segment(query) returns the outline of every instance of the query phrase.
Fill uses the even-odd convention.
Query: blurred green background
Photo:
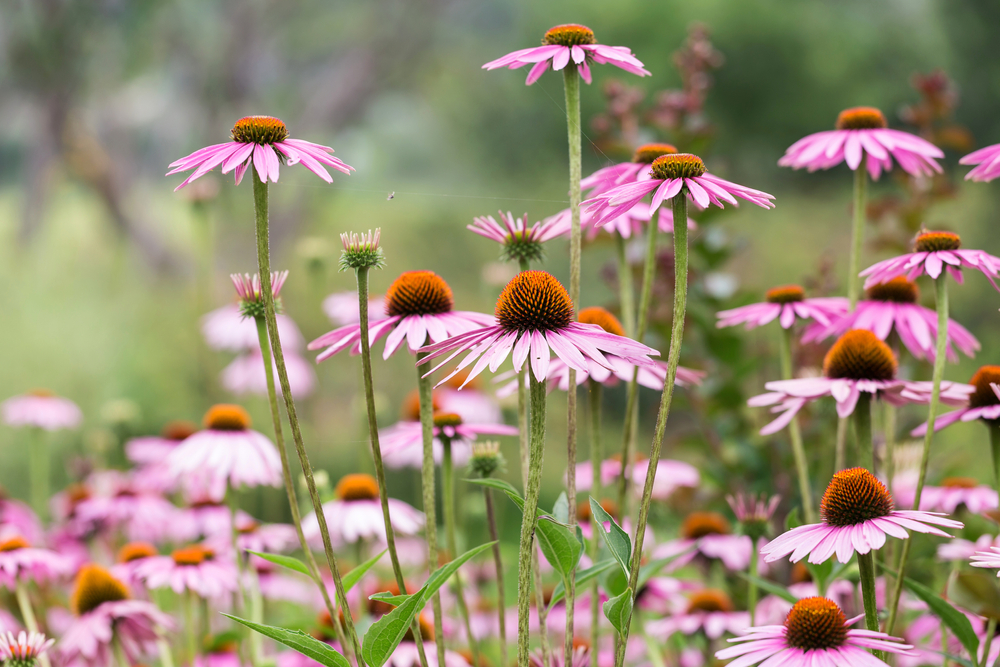
[[[704,388],[682,395],[669,429],[668,455],[699,463],[710,486],[790,489],[782,434],[767,441],[754,435],[768,415],[745,408],[745,400],[777,376],[774,330],[714,332],[714,310],[756,300],[775,283],[804,282],[817,293],[842,293],[849,231],[851,178],[846,166],[816,174],[795,173],[775,165],[786,147],[805,134],[830,128],[841,108],[878,105],[894,127],[924,134],[946,148],[945,178],[919,184],[892,174],[873,186],[865,264],[899,251],[920,225],[959,231],[965,245],[1000,254],[995,222],[1000,185],[965,184],[955,162],[970,149],[1000,141],[1000,66],[995,45],[1000,6],[989,0],[602,2],[595,0],[374,0],[367,2],[244,0],[27,0],[0,4],[0,307],[0,399],[42,386],[78,401],[87,416],[83,430],[55,436],[65,464],[61,482],[84,472],[79,455],[120,464],[122,438],[157,431],[170,418],[198,420],[211,403],[231,399],[218,387],[218,373],[232,357],[206,350],[199,331],[198,316],[233,299],[227,273],[255,270],[251,188],[215,174],[217,195],[195,205],[190,190],[173,193],[182,176],[163,178],[168,163],[205,145],[227,140],[234,120],[248,114],[282,117],[293,136],[329,145],[358,171],[328,186],[302,168],[286,168],[271,191],[272,265],[292,270],[284,292],[286,309],[310,340],[331,328],[319,308],[323,295],[354,288],[353,275],[336,273],[340,232],[381,227],[388,267],[371,278],[378,294],[404,269],[433,269],[452,284],[458,309],[489,311],[511,267],[497,267],[497,245],[465,230],[475,215],[495,214],[498,208],[540,219],[566,206],[566,140],[561,77],[550,74],[524,87],[525,70],[484,72],[481,64],[535,43],[555,23],[584,22],[602,43],[629,46],[654,75],[640,80],[609,66],[594,66],[594,84],[583,89],[584,174],[628,156],[628,144],[662,138],[702,154],[713,173],[775,194],[775,211],[749,206],[703,217],[696,237],[691,318],[682,364],[709,371]],[[320,389],[303,403],[308,447],[333,479],[368,462],[356,359],[342,354],[319,366]],[[968,274],[965,286],[952,288],[952,311],[984,344],[979,357],[948,368],[946,378],[966,381],[979,364],[997,361],[1000,298],[980,274]],[[935,454],[932,476],[962,471],[985,476],[986,436],[978,423],[950,427]],[[416,385],[411,356],[403,353],[374,366],[383,426],[397,421],[401,400]],[[615,306],[613,248],[605,239],[585,248],[582,305]],[[26,436],[4,426],[0,431],[0,481],[13,495],[26,496]],[[817,479],[825,481],[832,465],[831,410],[817,409],[806,435]],[[547,474],[556,480],[564,468],[564,394],[551,400]],[[711,66],[688,77],[673,57],[693,33],[712,43]],[[665,90],[705,93],[703,102],[679,121],[662,118]],[[624,391],[608,391],[605,447],[617,450]],[[567,243],[555,241],[545,268],[564,280],[568,277]],[[658,396],[643,394],[640,452],[646,450]],[[264,519],[283,516],[280,493],[254,496]],[[263,400],[245,400],[262,432],[270,432]],[[211,287],[198,291],[199,261],[210,255]],[[415,488],[415,475],[399,473],[399,496]],[[903,410],[902,426],[919,424],[923,410]],[[801,362],[814,364],[822,350],[803,350]],[[907,373],[925,377],[928,368],[910,363]],[[516,462],[516,442],[507,440],[507,459]],[[669,316],[669,280],[661,309]],[[662,334],[649,341],[665,351]]]

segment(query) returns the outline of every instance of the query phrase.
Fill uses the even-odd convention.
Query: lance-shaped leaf
[[[261,624],[223,613],[223,615],[261,634],[285,645],[327,667],[351,667],[350,662],[341,654],[325,643],[299,630],[291,630],[280,627]]]
[[[380,559],[388,550],[383,551],[361,564],[351,570],[343,576],[342,581],[345,591],[351,590],[360,580]]]
[[[311,579],[313,578],[311,573],[305,563],[296,558],[290,556],[246,550],[250,553],[268,561],[305,575]]]
[[[633,605],[633,592],[631,588],[627,588],[624,592],[604,603],[603,608],[605,616],[606,616],[621,636],[624,636],[624,629],[631,616]]]
[[[905,587],[914,595],[926,604],[931,610],[951,631],[971,656],[977,656],[979,645],[979,640],[967,616],[941,597],[925,586],[909,578],[904,577],[903,582]],[[949,597],[959,604],[965,605],[960,598],[962,594],[949,583],[948,590]]]
[[[592,526],[602,535],[612,554],[621,566],[626,576],[630,576],[631,542],[627,534],[592,496],[590,502],[592,513]],[[604,523],[610,523],[610,532],[604,529]]]

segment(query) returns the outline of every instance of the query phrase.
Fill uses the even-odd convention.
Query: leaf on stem
[[[291,630],[280,627],[261,624],[223,613],[223,615],[265,636],[289,647],[327,667],[351,667],[350,662],[341,654],[325,643],[299,630]]]

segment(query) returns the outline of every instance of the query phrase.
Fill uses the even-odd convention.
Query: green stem
[[[245,565],[242,553],[238,546],[237,512],[238,510],[234,490],[230,487],[225,494],[230,513],[231,525],[231,543],[237,566],[237,580],[236,611],[241,616],[252,614],[244,584],[245,574]],[[244,645],[242,640],[248,640],[249,646],[249,660],[254,667],[259,666],[259,642],[255,642],[253,635],[259,636],[259,633],[251,632],[244,625],[238,631],[241,637],[240,648],[241,657],[246,658],[244,651]]]
[[[161,636],[157,640],[157,645],[160,658],[161,667],[174,667],[174,663],[172,651],[169,643],[162,635],[162,629],[157,631],[161,633]]]
[[[986,634],[983,646],[983,657],[981,663],[981,667],[987,667],[989,660],[989,655],[997,625],[997,620],[994,618],[990,618],[987,623]]]
[[[39,627],[31,605],[30,599],[27,588],[27,581],[18,579],[15,585],[15,595],[25,628],[30,632],[39,632]],[[51,667],[51,663],[47,654],[41,654],[39,661],[43,667]]]
[[[874,475],[875,471],[875,462],[872,433],[872,410],[871,406],[872,394],[865,392],[860,392],[853,414],[853,418],[857,447],[858,463],[863,467],[867,467]]]
[[[853,213],[852,237],[848,275],[848,295],[851,311],[856,306],[859,296],[859,287],[860,259],[863,245],[864,229],[866,214],[866,197],[867,175],[866,168],[867,156],[864,155],[854,174]]]
[[[591,495],[599,500],[601,496],[601,464],[602,460],[601,441],[601,406],[602,384],[590,378],[588,385],[590,392],[591,435],[590,458],[592,468]],[[590,646],[597,647],[598,643],[601,612],[598,582],[596,577],[591,585],[591,607]],[[592,562],[596,563],[599,555],[601,537],[596,527],[592,532],[592,538],[589,545],[590,557]],[[597,667],[598,651],[595,647],[591,652],[591,667]],[[596,526],[592,518],[591,525]]]
[[[581,239],[580,207],[581,203],[581,161],[580,77],[576,67],[571,65],[564,68],[564,83],[567,120],[569,160],[569,184],[571,219],[570,258],[570,297],[574,311],[574,320],[580,303]],[[568,377],[567,408],[567,480],[568,522],[572,530],[576,524],[576,480],[575,476],[577,437],[577,395],[576,370],[570,367]],[[566,586],[566,616],[564,652],[564,660],[569,663],[573,650],[575,595],[575,570],[568,572]]]
[[[857,555],[865,616],[866,629],[870,631],[879,632],[880,628],[878,616],[876,597],[876,583],[874,557],[874,551],[863,554],[859,553]],[[880,660],[885,660],[882,651],[874,650],[871,652]]]
[[[541,481],[545,438],[546,398],[546,382],[537,380],[529,367],[531,409],[530,414],[531,425],[528,476],[526,485],[519,548],[518,581],[518,667],[527,667],[529,663],[529,625],[530,593],[532,574],[532,555],[535,551],[533,536],[537,521],[537,511]],[[537,600],[539,611],[544,605],[543,598]]]
[[[913,507],[914,511],[919,509],[926,476],[931,446],[933,439],[946,357],[948,314],[947,272],[943,272],[935,281],[935,287],[937,318],[937,337],[932,379],[933,383],[920,466]],[[890,605],[886,632],[892,634],[897,616],[897,612],[903,584],[903,575],[906,565],[912,540],[904,540]]]
[[[835,456],[834,473],[846,468],[846,445],[848,425],[848,418],[838,418],[835,446]]]
[[[125,653],[121,642],[117,636],[113,635],[112,642],[111,641],[113,654],[118,667],[132,667]]]
[[[806,523],[810,524],[815,523],[811,486],[800,426],[796,415],[789,424],[789,431],[793,454],[797,472],[799,488]],[[791,328],[786,329],[782,327],[779,342],[782,377],[786,380],[793,379],[792,340],[792,332]],[[757,575],[752,571],[753,576]]]
[[[493,543],[492,550],[496,572],[497,602],[499,637],[501,658],[500,665],[507,665],[508,652],[507,648],[505,618],[506,612],[504,589],[504,575],[498,530],[492,492],[489,487],[483,487],[483,491],[485,503],[487,520],[490,538]]]
[[[312,468],[305,448],[290,386],[282,348],[278,335],[274,300],[271,284],[268,219],[268,190],[266,181],[262,183],[254,167],[250,175],[253,186],[258,266],[262,296],[265,307],[265,319],[283,399],[296,450],[319,527],[325,554],[334,582],[338,604],[344,611],[344,622],[359,667],[364,667],[360,642],[351,616],[339,568],[330,537],[322,505],[315,482]]]
[[[388,495],[383,463],[379,440],[377,418],[374,395],[369,332],[369,316],[368,267],[361,267],[356,270],[359,304],[359,326],[361,355],[370,442],[384,525],[387,548],[398,588],[401,594],[408,594],[398,556],[388,501]],[[414,618],[412,628],[414,638],[421,638],[420,642],[415,640],[421,667],[428,667],[418,619]]]
[[[655,212],[653,218],[647,226],[647,249],[644,266],[636,333],[634,340],[642,342],[646,334],[652,298],[653,284],[655,279],[657,244],[659,231]],[[618,506],[624,510],[628,485],[629,460],[631,455],[630,448],[635,421],[632,417],[636,407],[638,395],[638,366],[633,370],[633,376],[628,386],[627,393],[621,455],[622,464],[618,487]],[[686,247],[687,230],[686,225],[675,225],[675,245],[677,226],[684,226],[683,235]]]
[[[994,481],[995,487],[1000,494],[1000,425],[987,421],[986,423],[989,434],[990,443],[994,473]]]
[[[634,284],[631,267],[627,258],[627,244],[626,239],[616,232],[613,236],[615,240],[618,269],[620,311],[622,323],[627,335],[632,336],[635,324]]]
[[[443,450],[442,471],[443,513],[448,549],[453,559],[458,552],[456,532],[455,485],[451,439],[442,434],[441,439]],[[464,587],[460,572],[456,571],[454,575],[454,586],[461,616],[465,627],[472,658],[472,665],[480,665],[478,646],[472,633],[468,607],[464,591]]]
[[[48,504],[50,492],[50,459],[49,444],[44,431],[37,427],[30,427],[31,441],[29,445],[29,458],[32,506],[40,521],[45,522],[48,515]]]
[[[259,345],[266,374],[266,381],[272,421],[274,428],[276,445],[281,459],[283,480],[290,508],[293,524],[311,576],[318,588],[331,619],[339,618],[336,611],[314,556],[302,530],[299,503],[293,479],[282,427],[273,370],[273,364],[270,345],[268,338],[266,323],[263,318],[255,318]],[[332,623],[337,641],[343,648],[348,646],[341,623]]]
[[[193,664],[198,655],[198,647],[196,629],[196,623],[198,596],[194,591],[189,589],[186,594],[186,602],[184,610],[187,650],[189,663]]]
[[[756,542],[754,542],[751,549],[751,554],[749,566],[748,593],[748,609],[750,616],[750,626],[755,628],[755,611],[758,600],[758,588],[756,582],[756,578],[758,575],[758,550]]]
[[[438,562],[437,521],[436,498],[435,467],[433,452],[433,393],[430,376],[424,378],[425,372],[420,363],[427,353],[417,352],[417,377],[419,400],[419,408],[422,431],[422,465],[421,469],[422,489],[422,500],[426,517],[425,532],[428,554],[428,566],[431,570]],[[437,655],[438,667],[445,667],[445,652],[442,613],[440,593],[436,592],[432,598],[432,607],[434,618],[434,635]]]
[[[629,586],[636,592],[641,562],[643,544],[651,501],[652,489],[659,461],[666,425],[670,410],[683,338],[686,309],[688,266],[688,231],[685,222],[687,218],[687,193],[683,190],[672,199],[673,220],[682,222],[674,225],[674,249],[675,283],[672,327],[668,358],[667,375],[663,390],[641,499],[635,531],[629,580]],[[631,616],[624,625],[624,630],[616,652],[616,667],[623,666],[631,621]],[[651,230],[656,228],[656,224],[650,224]]]

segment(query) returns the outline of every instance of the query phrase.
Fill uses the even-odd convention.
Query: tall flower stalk
[[[797,474],[803,512],[807,523],[813,523],[816,519],[814,511],[810,480],[800,426],[796,415],[789,425],[789,432]],[[781,370],[783,379],[789,380],[794,378],[792,350],[792,329],[781,328],[779,336]]]
[[[601,498],[601,464],[603,456],[601,444],[601,412],[602,384],[590,378],[588,382],[590,397],[591,435],[590,456],[592,475],[591,483],[592,497]],[[590,629],[591,633],[590,642],[591,647],[598,647],[601,610],[599,591],[599,584],[596,577],[591,586],[591,622]],[[601,539],[599,532],[595,527],[589,547],[591,560],[596,563],[598,559]],[[598,650],[591,650],[591,667],[598,667]]]
[[[508,665],[508,658],[506,624],[506,610],[504,590],[504,572],[492,490],[489,486],[483,486],[482,490],[484,498],[488,531],[493,544],[492,551],[495,569],[495,580],[497,591],[498,635],[500,646],[500,665]],[[485,480],[503,468],[504,461],[497,441],[474,443],[470,467],[474,473]]]
[[[544,380],[537,380],[530,366],[528,370],[530,382],[530,427],[528,473],[525,494],[519,545],[518,574],[518,652],[517,659],[519,667],[527,667],[529,663],[529,652],[530,632],[529,627],[530,593],[532,581],[532,556],[535,552],[534,539],[534,532],[537,525],[537,512],[544,452],[546,405],[547,392]],[[540,610],[544,604],[539,597],[538,604]]]
[[[384,266],[383,254],[379,246],[380,230],[376,229],[373,234],[370,230],[367,234],[345,233],[341,235],[344,250],[341,259],[341,270],[354,269],[357,278],[359,307],[360,346],[370,441],[389,555],[397,586],[401,594],[407,594],[406,586],[396,548],[394,532],[390,517],[387,489],[378,432],[377,416],[374,398],[369,329],[369,295],[368,282],[370,269]],[[419,621],[415,617],[412,627],[420,661],[422,667],[427,667],[427,661],[420,632]]]

